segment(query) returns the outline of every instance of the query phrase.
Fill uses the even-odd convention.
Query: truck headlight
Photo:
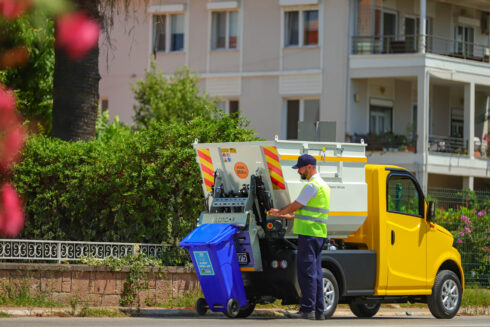
[[[279,264],[280,263],[276,260],[273,260],[271,263],[271,267],[275,269],[278,268]]]
[[[280,265],[282,269],[286,269],[288,267],[288,263],[287,260],[281,260],[280,263]]]

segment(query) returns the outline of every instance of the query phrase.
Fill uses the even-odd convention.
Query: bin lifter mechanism
[[[267,189],[267,185],[263,182],[262,169],[258,168],[254,174],[250,175],[249,184],[243,184],[240,190],[229,189],[226,185],[226,179],[222,170],[219,168],[215,170],[214,178],[215,182],[206,200],[208,211],[203,211],[200,216],[199,221],[199,225],[204,224],[218,224],[229,223],[238,226],[239,231],[235,236],[236,247],[239,264],[242,271],[254,271],[258,272],[263,270],[259,240],[263,238],[282,238],[286,232],[286,228],[280,219],[268,218],[267,213],[273,206],[271,194]],[[209,205],[210,197],[212,200]]]

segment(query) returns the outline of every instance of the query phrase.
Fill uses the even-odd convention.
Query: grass
[[[162,303],[157,305],[158,307],[165,308],[193,308],[198,298],[203,297],[204,297],[201,291],[199,290],[196,290],[192,291],[186,292],[181,296],[172,298]]]
[[[114,317],[112,318],[121,317],[126,317],[129,315],[119,310],[109,309],[105,309],[93,308],[83,307],[77,316],[80,317]]]
[[[10,306],[27,307],[43,307],[47,308],[58,307],[62,305],[58,302],[53,300],[50,296],[50,292],[47,291],[43,292],[38,290],[33,292],[29,290],[29,288],[26,284],[20,283],[2,283],[0,286],[0,305]]]
[[[476,307],[490,307],[490,289],[472,288],[466,288],[463,294],[462,303],[462,307],[469,307],[467,306]]]
[[[11,317],[11,315],[5,312],[1,311],[0,312],[0,318],[6,318]]]

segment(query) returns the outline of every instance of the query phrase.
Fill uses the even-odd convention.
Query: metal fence
[[[122,257],[128,255],[134,254],[139,251],[153,257],[162,257],[165,251],[170,246],[160,244],[126,243],[90,242],[58,241],[31,240],[11,239],[0,239],[0,260],[13,261],[54,261],[59,263],[69,261],[78,261],[83,257],[91,256],[95,258],[102,259],[109,257]]]
[[[480,206],[484,206],[486,204],[490,204],[490,191],[486,191],[482,190],[478,191],[471,191],[458,189],[437,187],[428,187],[428,195],[430,199],[435,201],[437,207],[445,209],[457,209],[458,206],[463,206],[470,205],[474,207],[474,209],[480,209]]]
[[[488,231],[482,228],[481,230],[473,228],[470,235],[459,236],[460,232],[464,234],[464,224],[446,224],[435,221],[451,232],[455,238],[455,245],[461,255],[462,264],[465,277],[465,281],[467,285],[471,285],[488,288],[490,287],[490,260],[487,248],[490,247],[488,235]],[[461,243],[457,241],[461,239]]]

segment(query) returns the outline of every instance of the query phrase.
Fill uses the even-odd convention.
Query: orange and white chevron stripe
[[[274,189],[279,190],[286,190],[284,178],[279,160],[279,157],[276,146],[264,146],[263,148],[266,161],[273,186]]]
[[[201,171],[204,183],[207,191],[211,191],[211,188],[214,184],[214,169],[209,149],[197,149],[197,153],[198,155],[201,168]]]

